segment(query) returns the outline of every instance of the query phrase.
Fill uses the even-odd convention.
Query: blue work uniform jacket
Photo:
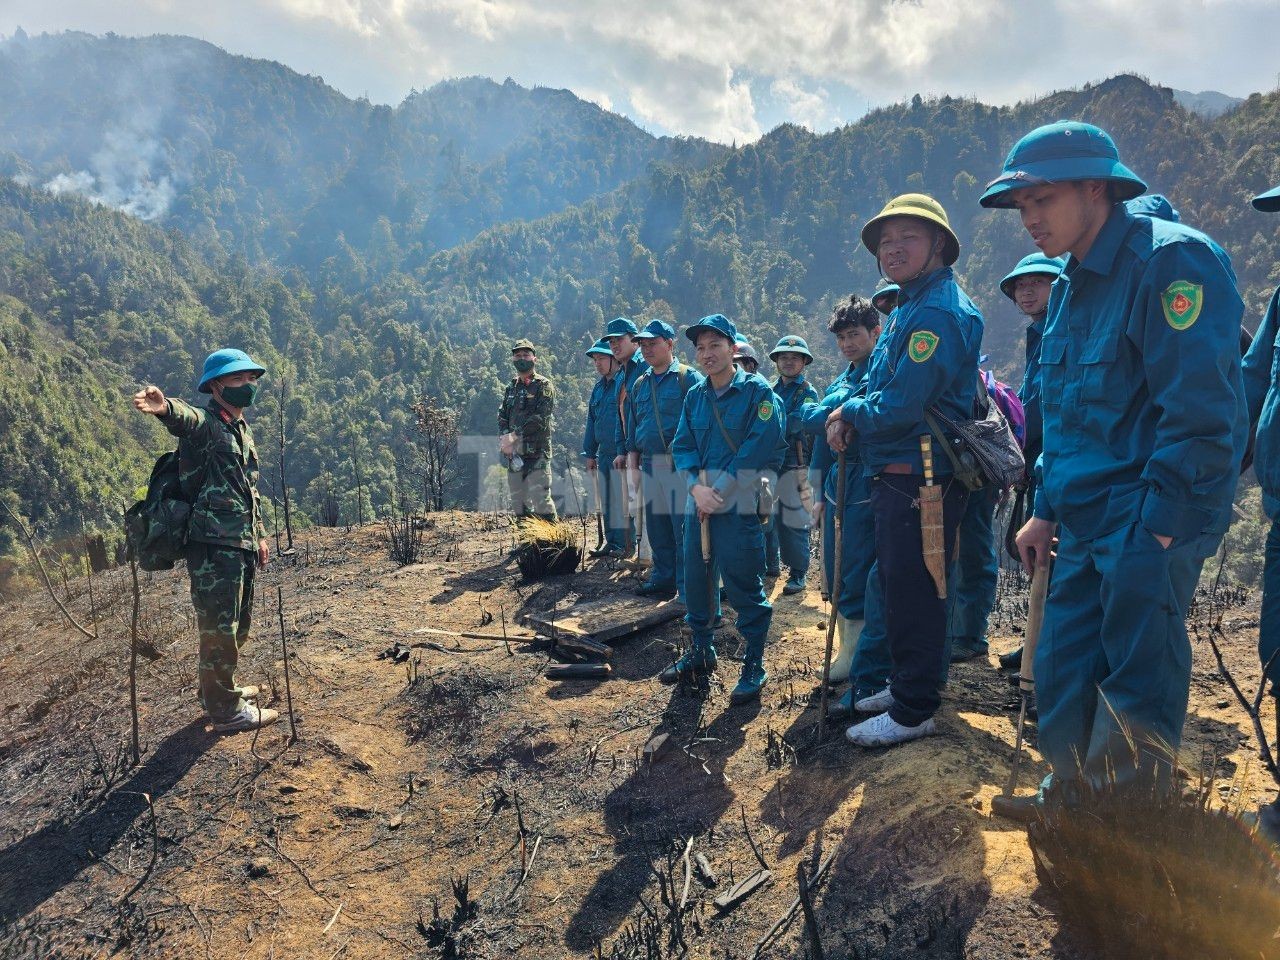
[[[613,460],[617,453],[616,445],[617,390],[622,378],[616,370],[612,377],[600,377],[592,389],[588,404],[581,455],[589,459]]]
[[[785,441],[785,414],[768,383],[757,374],[749,374],[738,367],[722,396],[717,397],[711,382],[705,379],[687,394],[672,449],[675,468],[684,474],[689,490],[700,481],[700,471],[707,470],[709,484],[730,504],[740,495],[744,498],[741,513],[753,510],[757,478],[781,468]],[[720,429],[711,408],[712,403],[716,405],[725,429],[738,449],[734,451]],[[748,487],[739,491],[740,478]]]
[[[630,394],[638,378],[650,368],[642,356],[641,352],[638,348],[619,373],[619,383],[616,395],[616,415],[614,419],[615,449],[619,455],[626,450],[628,424],[627,419],[627,412],[630,401]]]
[[[812,435],[806,431],[798,413],[804,404],[817,402],[819,398],[816,390],[802,374],[789,383],[785,383],[780,376],[771,387],[778,397],[785,414],[785,440],[787,448],[783,463],[783,471],[807,467],[810,461],[813,445]]]
[[[1276,289],[1264,318],[1243,361],[1243,374],[1250,420],[1257,423],[1253,467],[1262,490],[1264,510],[1269,518],[1280,516],[1280,417],[1280,389],[1276,386],[1280,375],[1280,289]]]
[[[1094,539],[1139,520],[1150,533],[1180,538],[1225,531],[1249,422],[1238,346],[1242,305],[1228,256],[1211,238],[1182,224],[1132,214],[1117,204],[1082,261],[1072,256],[1052,289],[1040,352],[1040,384],[1044,439],[1035,516],[1059,521],[1078,539]]]
[[[833,468],[838,462],[838,455],[826,441],[826,422],[831,411],[842,406],[851,397],[865,394],[870,357],[858,364],[848,363],[846,370],[827,388],[822,399],[815,403],[804,403],[797,417],[803,430],[812,437],[812,455],[810,463],[810,486],[823,491],[825,499],[835,502],[837,476]],[[863,471],[857,433],[847,447],[845,460],[847,480]]]
[[[680,421],[685,397],[690,390],[703,380],[701,373],[676,359],[663,374],[657,376],[651,367],[638,377],[633,387],[627,409],[628,425],[625,452],[638,452],[646,458],[668,453]],[[657,407],[657,418],[654,412],[655,398]]]
[[[1040,365],[1039,355],[1045,320],[1041,318],[1030,323],[1026,328],[1025,362],[1024,376],[1018,391],[1019,398],[1023,405],[1025,418],[1025,430],[1024,449],[1029,470],[1033,468],[1043,445],[1043,424],[1040,403],[1039,369]]]
[[[909,464],[913,473],[923,473],[920,437],[930,432],[924,418],[925,411],[935,405],[950,420],[972,419],[978,372],[978,358],[983,329],[982,314],[955,281],[952,269],[946,266],[901,287],[897,306],[870,359],[866,395],[850,397],[842,406],[842,417],[857,430],[865,472],[875,474],[891,463]],[[934,473],[947,476],[953,472],[947,456],[934,456]]]

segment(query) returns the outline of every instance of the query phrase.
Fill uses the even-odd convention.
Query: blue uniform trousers
[[[784,471],[778,478],[777,497],[772,518],[765,532],[766,567],[769,571],[779,569],[780,563],[785,563],[793,577],[800,578],[806,576],[810,563],[810,533],[812,518],[801,502],[800,482],[807,472],[806,468],[795,468]]]
[[[864,603],[864,626],[851,664],[850,679],[854,700],[879,692],[889,686],[893,663],[885,621],[884,604],[877,563],[873,562],[868,573]]]
[[[919,475],[879,474],[872,482],[871,504],[875,515],[876,554],[885,606],[885,620],[893,664],[890,686],[894,701],[888,712],[894,721],[907,726],[917,726],[933,715],[940,705],[938,679],[942,674],[946,647],[947,601],[938,597],[935,585],[924,563],[918,497],[924,478]],[[958,481],[943,478],[944,556],[950,556],[969,493]]]
[[[986,653],[988,620],[995,601],[998,575],[998,543],[995,528],[995,517],[999,491],[989,486],[970,493],[958,534],[958,556],[949,571],[948,594],[948,655],[944,671],[944,681],[953,643],[961,643],[971,651]]]
[[[599,494],[602,502],[599,506],[604,521],[605,531],[605,546],[622,551],[625,547],[627,518],[625,512],[625,498],[622,486],[622,472],[613,470],[612,457],[607,458],[602,455],[597,459]]]
[[[1259,636],[1259,656],[1266,676],[1272,679],[1273,687],[1280,676],[1280,633],[1280,519],[1273,520],[1266,539],[1263,579],[1263,592]]]
[[[737,629],[746,643],[744,660],[762,660],[773,609],[764,594],[764,545],[760,519],[754,514],[741,514],[732,511],[713,515],[710,519],[711,544],[713,561],[710,582],[702,554],[701,528],[693,501],[689,496],[684,527],[684,554],[686,621],[691,629],[693,650],[706,654],[712,651],[712,624],[719,613],[717,582],[722,582],[729,603],[737,612]]]
[[[670,457],[664,453],[653,456],[642,456],[641,469],[643,473],[645,522],[652,554],[652,567],[649,577],[649,583],[675,587],[683,596],[684,590],[683,542],[685,521],[684,508],[688,493],[685,479],[672,468]]]
[[[1034,663],[1039,719],[1039,748],[1052,767],[1055,780],[1068,780],[1082,773],[1097,785],[1107,782],[1112,772],[1118,782],[1133,781],[1138,772],[1167,778],[1172,772],[1171,759],[1159,743],[1175,750],[1180,744],[1188,697],[1192,656],[1184,619],[1203,564],[1221,542],[1221,533],[1176,539],[1166,551],[1141,523],[1137,521],[1086,542],[1062,527],[1042,632]],[[1135,758],[1125,733],[1132,737],[1141,755]]]

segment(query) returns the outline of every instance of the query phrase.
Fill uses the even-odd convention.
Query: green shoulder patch
[[[935,352],[940,340],[936,334],[927,330],[922,330],[914,333],[910,336],[908,346],[908,354],[914,362],[921,363],[930,359]]]
[[[1164,317],[1172,328],[1179,331],[1186,330],[1194,324],[1200,315],[1203,304],[1203,286],[1184,280],[1178,280],[1170,284],[1161,294],[1161,301]]]
[[[758,407],[758,418],[762,421],[767,421],[771,419],[773,415],[774,409],[773,403],[769,401],[762,401]]]

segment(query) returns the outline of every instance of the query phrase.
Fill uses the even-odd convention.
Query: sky
[[[707,137],[724,143],[752,141],[782,122],[795,122],[819,132],[856,120],[870,108],[920,95],[968,96],[993,104],[1010,103],[1129,71],[1193,93],[1211,88],[1237,97],[1277,87],[1280,64],[1272,40],[1280,31],[1280,4],[1274,0],[646,0],[130,0],[0,0],[0,33],[76,30],[127,35],[184,34],[207,40],[233,53],[276,60],[304,74],[316,75],[349,96],[396,105],[411,91],[450,77],[479,75],[568,90],[632,119],[653,133]]]

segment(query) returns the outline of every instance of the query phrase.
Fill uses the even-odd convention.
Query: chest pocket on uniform
[[[1041,341],[1040,350],[1039,391],[1041,402],[1047,405],[1056,406],[1062,404],[1066,376],[1065,365],[1067,338],[1046,336]]]
[[[1119,335],[1115,334],[1089,341],[1082,350],[1081,359],[1080,400],[1084,403],[1104,403],[1109,401],[1126,399],[1117,388],[1117,362]]]

